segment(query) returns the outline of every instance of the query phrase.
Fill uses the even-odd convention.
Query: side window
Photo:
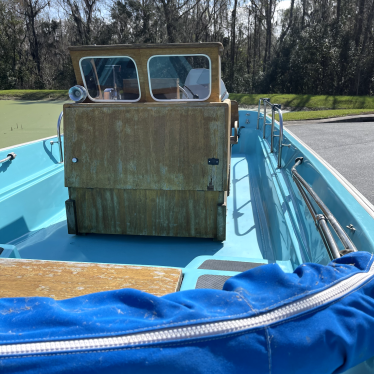
[[[149,82],[151,94],[154,99],[160,101],[168,101],[172,100],[177,101],[196,100],[201,101],[209,98],[211,91],[211,66],[209,57],[205,55],[175,55],[171,56],[153,56],[148,61],[148,68]]]
[[[138,101],[140,98],[140,92],[138,74],[135,62],[129,57],[85,57],[80,60],[80,68],[84,84],[89,94],[90,98],[94,101]]]

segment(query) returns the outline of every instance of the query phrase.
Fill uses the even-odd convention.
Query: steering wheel
[[[180,86],[179,85],[179,90],[182,91],[182,92],[185,97],[183,98],[182,96],[181,99],[189,99],[188,95],[184,88],[183,88]]]

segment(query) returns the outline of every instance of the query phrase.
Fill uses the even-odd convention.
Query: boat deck
[[[271,247],[269,228],[266,222],[260,201],[259,189],[255,182],[256,178],[252,178],[253,172],[248,155],[234,154],[231,160],[231,190],[227,203],[228,207],[227,220],[227,239],[223,243],[209,239],[141,236],[109,235],[94,234],[84,235],[68,235],[65,217],[61,215],[47,227],[32,231],[8,243],[16,247],[22,259],[37,259],[44,260],[143,265],[185,268],[182,289],[194,288],[199,276],[203,274],[217,274],[228,277],[236,274],[240,271],[210,270],[199,270],[200,265],[208,259],[215,259],[244,262],[259,263],[277,262],[286,271],[292,271],[292,267],[289,261],[275,261]]]
[[[118,263],[164,266],[184,267],[198,256],[211,256],[240,257],[272,260],[270,253],[264,253],[259,236],[265,237],[269,235],[265,224],[261,224],[261,220],[254,205],[256,200],[256,186],[251,185],[249,161],[246,155],[233,155],[231,163],[231,192],[228,198],[227,231],[227,240],[223,242],[214,241],[210,239],[163,237],[112,235],[91,234],[87,235],[68,235],[65,216],[58,217],[50,226],[32,231],[9,243],[16,246],[21,257],[27,259],[42,259],[49,260]]]

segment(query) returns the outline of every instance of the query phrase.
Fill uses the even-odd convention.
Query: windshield
[[[139,100],[140,96],[138,77],[135,63],[130,57],[90,57],[81,59],[80,64],[84,83],[91,98],[95,100],[104,101],[110,100],[135,101]]]
[[[193,56],[189,55],[181,56],[155,56],[150,58],[148,62],[148,67],[150,82],[150,89],[153,97],[157,100],[206,100],[210,97],[211,84],[210,61],[208,57],[204,55]]]

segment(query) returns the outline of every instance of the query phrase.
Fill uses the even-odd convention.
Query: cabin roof
[[[220,53],[224,52],[222,43],[216,42],[210,42],[208,43],[171,43],[149,44],[125,44],[103,45],[97,45],[75,46],[70,46],[68,51],[98,51],[126,49],[180,49],[197,48],[201,49],[214,48],[218,48]]]

